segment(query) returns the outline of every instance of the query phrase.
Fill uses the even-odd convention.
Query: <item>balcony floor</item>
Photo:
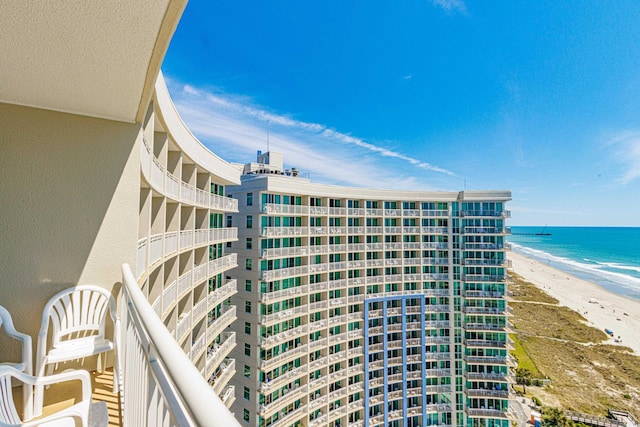
[[[122,427],[120,400],[117,394],[112,393],[113,381],[113,373],[110,368],[103,373],[97,372],[91,372],[93,402],[97,402],[102,401],[106,403],[108,412],[108,427]],[[61,384],[53,385],[48,389],[45,389],[44,400],[43,416],[49,415],[72,405],[80,398],[81,393],[80,386],[78,381],[73,381]],[[14,401],[19,412],[22,413],[22,392],[21,387],[14,387],[13,391]]]

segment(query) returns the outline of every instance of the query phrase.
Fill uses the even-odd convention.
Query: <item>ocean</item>
[[[632,227],[534,227],[512,226],[512,234],[507,239],[514,251],[538,260],[583,279],[596,283],[617,294],[640,300],[640,228]],[[550,233],[550,235],[535,235],[535,233]]]

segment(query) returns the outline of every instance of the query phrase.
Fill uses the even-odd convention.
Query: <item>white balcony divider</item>
[[[137,258],[136,277],[139,279],[143,274],[146,270],[147,264],[146,265],[147,247],[147,239],[145,238],[138,241],[137,254]]]
[[[121,365],[122,389],[122,417],[124,426],[186,426],[239,427],[240,425],[188,358],[157,316],[139,288],[129,266],[125,263],[122,267],[123,279],[122,306],[122,331],[118,331],[123,337],[120,352],[122,359]]]

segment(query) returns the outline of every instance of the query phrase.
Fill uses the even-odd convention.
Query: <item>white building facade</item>
[[[254,164],[246,167],[241,184],[229,190],[239,201],[239,213],[229,216],[233,225],[239,227],[239,238],[233,249],[238,256],[238,267],[233,273],[239,287],[231,302],[238,307],[238,320],[234,325],[238,344],[232,354],[237,364],[237,373],[232,381],[238,397],[231,410],[245,426],[466,426],[509,427],[512,417],[509,408],[510,386],[512,382],[507,298],[506,219],[510,216],[504,205],[512,198],[509,191],[419,192],[360,189],[316,184],[289,171]]]

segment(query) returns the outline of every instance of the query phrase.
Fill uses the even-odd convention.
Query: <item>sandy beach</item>
[[[512,260],[513,270],[519,275],[559,300],[560,304],[568,307],[582,314],[587,319],[588,324],[602,330],[606,328],[614,332],[614,336],[609,339],[609,344],[629,347],[640,357],[640,301],[627,298],[613,293],[597,284],[581,279],[543,263],[514,252],[510,251],[507,257]],[[621,338],[621,343],[616,342],[617,337]]]

